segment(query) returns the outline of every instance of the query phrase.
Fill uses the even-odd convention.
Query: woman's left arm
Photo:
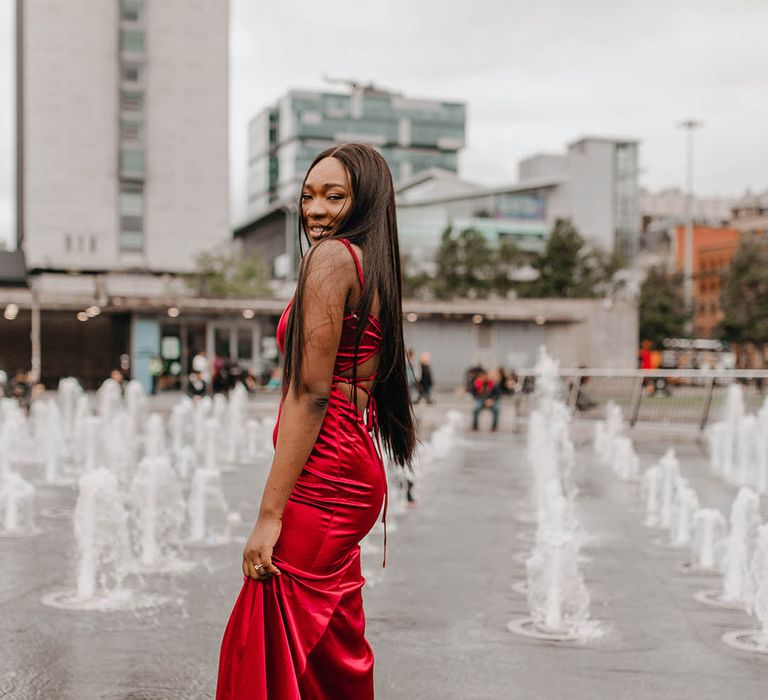
[[[257,522],[243,552],[243,574],[262,580],[280,572],[272,563],[272,551],[280,533],[283,511],[296,481],[310,455],[320,430],[329,402],[336,356],[340,340],[347,298],[357,277],[354,263],[342,243],[330,241],[319,242],[311,251],[306,262],[303,308],[303,319],[296,319],[295,323],[302,323],[303,341],[301,368],[301,387],[288,386],[282,405],[274,459],[265,485]]]

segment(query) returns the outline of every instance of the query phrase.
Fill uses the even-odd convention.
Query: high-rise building
[[[294,90],[255,116],[249,124],[248,207],[249,216],[258,216],[277,204],[293,201],[298,195],[298,189],[310,163],[319,152],[336,144],[354,141],[375,145],[386,159],[395,179],[399,181],[434,167],[454,172],[458,169],[458,152],[465,144],[465,104],[413,98],[367,86],[353,85],[349,94]]]
[[[229,238],[228,181],[228,0],[28,0],[18,3],[20,150],[18,238],[30,270],[182,272],[193,268],[196,254]]]

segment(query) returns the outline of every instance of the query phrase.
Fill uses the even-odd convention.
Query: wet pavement
[[[508,621],[527,615],[525,599],[511,589],[525,574],[518,557],[529,548],[523,539],[533,528],[516,520],[526,511],[529,475],[524,459],[524,433],[513,433],[507,416],[499,434],[468,433],[462,446],[419,485],[417,506],[392,517],[387,570],[381,571],[378,532],[363,560],[369,583],[364,590],[369,638],[376,655],[376,698],[556,700],[560,698],[683,699],[763,698],[768,680],[768,657],[744,654],[724,646],[719,638],[725,631],[756,626],[745,613],[706,608],[692,599],[694,591],[716,585],[716,580],[685,577],[678,569],[686,554],[652,544],[657,534],[640,526],[643,514],[637,487],[618,482],[610,472],[597,466],[589,443],[591,424],[576,425],[580,519],[592,538],[584,571],[592,597],[592,613],[606,632],[602,639],[587,645],[560,645],[525,639],[506,631]],[[240,550],[256,508],[267,464],[259,464],[222,475],[229,506],[243,517],[231,544],[190,549],[188,557],[199,565],[187,575],[145,575],[146,588],[171,599],[162,607],[132,612],[79,612],[47,608],[40,603],[44,594],[74,587],[75,553],[71,514],[76,495],[74,488],[37,485],[38,536],[0,539],[0,698],[178,700],[213,697],[219,641],[242,580],[239,566]],[[703,506],[718,506],[727,513],[735,491],[709,477],[703,446],[689,435],[677,441],[683,474],[694,482]],[[645,429],[634,434],[643,469],[660,456],[676,435]],[[426,430],[440,422],[446,403],[421,409]],[[272,396],[253,403],[253,411],[263,416],[275,408]],[[450,404],[467,409],[458,399]]]

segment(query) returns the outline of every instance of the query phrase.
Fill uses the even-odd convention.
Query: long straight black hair
[[[376,150],[365,144],[351,143],[325,150],[317,156],[308,169],[307,174],[324,158],[333,157],[340,161],[347,171],[351,188],[351,205],[343,220],[339,222],[331,238],[345,238],[363,251],[363,267],[364,287],[355,311],[362,322],[358,322],[352,380],[354,385],[359,347],[376,293],[379,297],[379,314],[383,338],[379,359],[378,375],[371,390],[378,407],[379,430],[385,449],[396,463],[404,466],[411,461],[416,445],[415,421],[407,383],[405,350],[403,336],[401,274],[394,191],[392,176],[385,160]],[[303,302],[307,262],[311,257],[313,246],[302,258],[294,300],[286,328],[285,357],[283,372],[283,393],[290,387],[301,392],[301,367],[303,348]],[[311,247],[303,212],[299,218],[299,243],[302,233]],[[298,212],[302,212],[300,194]]]

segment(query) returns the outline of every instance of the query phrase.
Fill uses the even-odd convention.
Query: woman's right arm
[[[257,522],[244,548],[242,569],[245,575],[262,580],[280,572],[272,563],[272,551],[280,534],[283,511],[296,481],[310,455],[320,430],[327,409],[347,298],[357,279],[354,262],[342,243],[329,240],[316,244],[307,261],[304,291],[303,333],[304,339],[301,368],[301,389],[289,386],[282,405],[274,459],[265,485]]]

